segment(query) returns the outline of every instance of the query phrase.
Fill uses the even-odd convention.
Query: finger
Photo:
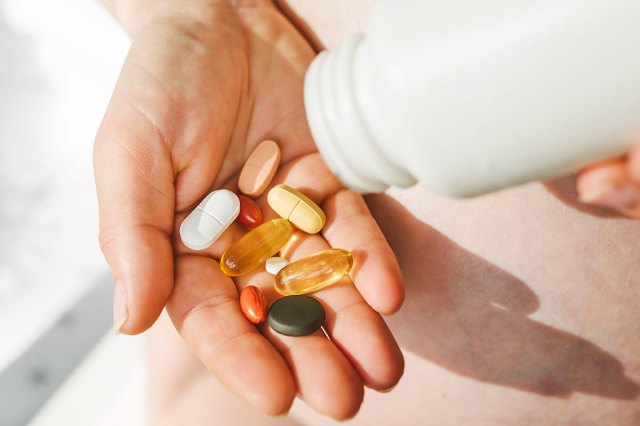
[[[583,170],[577,178],[577,190],[581,201],[587,203],[594,204],[614,209],[630,217],[640,217],[640,185],[633,180],[628,165],[632,161],[625,158],[603,162]]]
[[[273,184],[284,183],[299,190],[321,206],[327,216],[327,222],[322,233],[332,247],[341,248],[352,251],[357,267],[351,275],[355,284],[364,298],[376,311],[388,314],[396,312],[400,307],[404,299],[404,288],[401,272],[395,256],[361,196],[343,188],[341,184],[330,171],[319,154],[315,153],[286,164],[276,176]],[[275,216],[263,196],[258,201],[267,217]],[[298,233],[296,243],[307,238]],[[290,248],[286,247],[287,253]]]
[[[173,259],[170,238],[173,222],[174,192],[170,156],[159,134],[145,118],[131,110],[131,105],[115,95],[97,137],[94,152],[94,165],[100,216],[100,231],[99,238],[102,250],[112,270],[116,283],[116,296],[114,302],[114,326],[124,333],[131,334],[142,332],[152,324],[160,313],[172,289]]]
[[[271,186],[283,183],[287,184],[299,190],[320,205],[328,198],[337,197],[325,204],[329,214],[325,231],[330,228],[336,242],[344,243],[332,246],[356,250],[355,256],[365,259],[364,252],[370,249],[373,254],[372,258],[358,267],[358,272],[363,278],[357,282],[368,282],[368,278],[373,276],[372,285],[363,288],[366,295],[373,300],[377,297],[380,301],[376,303],[384,312],[394,312],[402,302],[404,293],[400,271],[395,258],[379,228],[373,219],[362,198],[357,194],[342,190],[342,185],[329,170],[317,152],[291,161],[283,165],[275,176]],[[265,220],[279,217],[269,206],[266,199],[268,191],[256,200],[261,209]],[[353,220],[353,229],[344,228],[335,232],[335,227],[343,226],[334,224],[334,216],[339,220],[344,218]],[[240,237],[245,230],[237,227],[224,236],[226,243]],[[296,244],[310,236],[301,232],[295,232]],[[221,250],[216,248],[217,244],[207,253],[215,256],[221,255]],[[393,290],[387,294],[381,291],[380,283]],[[239,278],[240,283],[251,281],[253,276]],[[379,271],[374,267],[378,258]],[[352,238],[343,238],[349,234]],[[380,297],[378,293],[383,293],[384,297]],[[227,247],[225,242],[221,247]],[[287,252],[291,249],[288,244]]]
[[[300,397],[310,406],[319,413],[341,420],[353,417],[358,411],[363,399],[364,393],[361,379],[348,361],[336,346],[320,331],[308,336],[294,337],[279,335],[267,326],[263,326],[265,335],[282,354],[294,375]]]
[[[388,389],[396,384],[402,375],[404,364],[402,353],[381,316],[369,306],[354,286],[348,277],[340,282],[311,294],[323,303],[327,315],[325,325],[327,331],[333,342],[349,360],[362,379],[365,386],[378,390]],[[306,239],[297,246],[292,256],[292,261],[329,248],[326,242],[319,235]]]
[[[295,378],[300,397],[315,410],[325,415],[342,420],[353,417],[358,411],[363,399],[364,393],[362,379],[350,361],[330,339],[320,330],[308,336],[298,337],[285,336],[277,333],[265,324],[262,328],[264,334],[280,352],[287,362]],[[319,235],[309,236],[292,259],[309,254],[309,250],[326,249],[326,244]],[[261,282],[269,301],[273,302],[282,296],[276,293],[273,286],[273,278]]]
[[[356,414],[362,402],[363,394],[362,379],[350,362],[334,344],[320,330],[308,336],[298,337],[292,337],[281,335],[271,329],[264,323],[261,327],[262,332],[285,359],[294,377],[300,397],[318,412],[337,419],[347,419]],[[273,284],[273,276],[269,275],[262,267],[248,274],[234,278],[240,289],[252,284],[262,289],[268,301],[272,303],[281,297],[275,290]],[[326,244],[319,235],[307,236],[305,241],[318,240],[323,241],[322,247],[326,249]]]
[[[404,360],[401,350],[380,314],[374,311],[359,295],[353,292],[351,283],[337,285],[322,292],[316,296],[325,303],[327,314],[326,323],[327,331],[336,345],[349,360],[356,369],[362,379],[365,386],[380,391],[388,390],[397,384],[402,376],[404,369]]]
[[[323,205],[328,219],[323,234],[333,247],[340,247],[351,251],[356,259],[357,268],[353,272],[354,281],[367,302],[377,311],[388,314],[398,311],[404,298],[403,280],[395,256],[361,196],[349,191],[341,190],[342,186],[327,168],[317,152],[285,164],[275,177],[273,184],[285,183],[303,192],[316,202],[322,204],[323,200],[327,200]],[[222,235],[225,244],[217,243],[205,252],[218,259],[221,254],[222,248],[241,236],[243,231],[236,227]],[[265,194],[257,200],[263,212],[266,221],[279,216],[268,206]],[[296,233],[296,241],[308,238],[301,233]],[[290,247],[283,251],[289,251]]]
[[[188,90],[181,75],[191,75],[194,69],[202,69],[202,56],[193,53],[203,51],[194,37],[184,37],[179,27],[166,23],[151,27],[136,38],[124,65],[107,112],[97,136],[94,154],[95,173],[100,211],[100,240],[103,251],[118,284],[114,304],[114,321],[122,332],[131,334],[143,331],[157,318],[171,292],[173,284],[173,258],[170,240],[172,232],[174,207],[192,205],[215,179],[231,132],[230,127],[235,110],[233,105],[223,109],[239,90],[232,83],[216,85],[223,77],[199,82],[199,91]],[[224,67],[226,61],[222,58],[207,68],[211,76],[224,75],[218,67]],[[199,99],[207,99],[206,108],[191,108],[199,113],[185,115],[185,105],[198,105]],[[217,120],[210,120],[215,111]],[[218,143],[198,143],[206,140]],[[178,192],[173,188],[177,180]]]
[[[176,328],[187,343],[210,371],[216,375],[223,384],[249,403],[262,411],[271,415],[281,415],[288,411],[296,392],[295,384],[288,367],[280,355],[273,347],[243,315],[240,311],[237,292],[233,281],[222,273],[217,262],[202,256],[185,255],[177,258],[175,289],[167,305],[167,310]]]
[[[385,389],[396,383],[402,374],[403,364],[402,356],[382,318],[373,311],[360,296],[352,284],[348,282],[345,290],[338,291],[334,297],[330,296],[333,292],[328,289],[314,294],[320,299],[329,298],[324,302],[328,317],[327,325],[338,334],[334,342],[319,340],[309,345],[291,346],[297,340],[278,335],[266,328],[264,333],[282,352],[294,373],[302,398],[317,410],[337,418],[345,418],[355,414],[361,402],[362,380],[372,388]],[[283,166],[272,184],[285,183],[301,190],[318,203],[341,187],[316,154],[291,162]],[[329,248],[326,242],[320,235],[310,235],[298,232],[295,246],[287,250],[293,259]],[[235,279],[240,288],[250,285],[261,287],[271,302],[279,297],[273,288],[273,278],[261,268]],[[268,206],[265,195],[257,200],[261,207],[266,220],[277,216]],[[327,372],[314,366],[335,363]],[[319,382],[312,378],[321,371],[325,380]],[[344,365],[351,365],[351,373],[346,369]],[[337,313],[344,309],[344,315]],[[335,389],[344,390],[338,393]],[[320,360],[314,361],[320,355]],[[353,375],[353,368],[357,374]]]
[[[640,188],[640,143],[637,143],[632,149],[628,155],[627,168],[628,174],[633,182]]]
[[[374,310],[386,314],[392,314],[400,308],[404,299],[404,286],[401,272],[395,256],[378,225],[368,209],[362,196],[351,191],[342,190],[327,199],[323,206],[327,215],[327,223],[323,231],[324,236],[331,246],[343,248],[352,252],[354,259],[354,268],[350,274],[361,295]]]
[[[298,344],[296,338],[281,336],[263,325],[262,330],[269,339],[281,352],[290,366],[296,380],[301,398],[318,411],[338,419],[348,418],[355,414],[360,406],[362,385],[379,390],[389,389],[397,383],[402,375],[404,363],[400,349],[382,318],[364,301],[350,281],[346,279],[311,295],[323,303],[326,313],[325,328],[332,340],[315,342],[308,344]],[[238,278],[241,287],[254,285],[262,289],[268,301],[272,303],[280,297],[274,290],[273,277],[261,270]],[[329,248],[319,235],[307,238],[297,246],[292,255],[292,260]],[[345,358],[358,375],[348,369],[344,363]],[[315,336],[323,336],[316,332]]]

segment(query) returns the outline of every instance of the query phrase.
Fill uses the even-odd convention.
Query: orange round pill
[[[243,195],[238,195],[240,207],[240,211],[238,216],[236,220],[249,228],[254,228],[262,224],[263,220],[262,214],[260,209],[256,203],[251,199]]]
[[[250,285],[243,289],[240,295],[240,304],[241,310],[245,317],[251,322],[255,324],[259,324],[266,320],[267,316],[267,300],[262,291],[257,287]]]

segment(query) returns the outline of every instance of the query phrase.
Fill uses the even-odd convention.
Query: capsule
[[[276,291],[283,295],[295,295],[309,293],[323,288],[335,283],[348,275],[353,265],[353,261],[351,253],[342,249],[329,249],[291,263],[278,272],[275,278],[274,283]]]
[[[245,274],[251,271],[262,264],[268,259],[273,256],[286,244],[293,233],[293,226],[285,219],[274,219],[264,223],[243,236],[234,244],[225,251],[220,262],[220,266],[224,274],[228,276],[237,276]]]

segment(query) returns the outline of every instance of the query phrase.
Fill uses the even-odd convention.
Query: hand
[[[577,181],[577,188],[581,201],[606,207],[612,208],[631,218],[640,218],[640,145],[636,145],[625,157],[599,163],[583,170]]]
[[[340,419],[355,415],[363,398],[363,385],[380,390],[394,386],[403,372],[402,354],[378,312],[392,313],[400,307],[403,297],[402,279],[395,257],[360,196],[342,188],[326,167],[313,145],[306,123],[302,101],[302,83],[305,70],[315,53],[292,25],[269,1],[241,1],[201,0],[166,6],[153,20],[135,31],[132,45],[96,140],[94,159],[100,211],[100,244],[116,280],[114,319],[118,330],[129,335],[142,332],[154,322],[165,305],[174,325],[202,362],[229,388],[269,415],[286,413],[296,393],[317,411]],[[303,236],[289,255],[295,258],[333,246],[355,252],[354,284],[344,282],[315,294],[327,311],[326,329],[331,341],[320,332],[299,339],[277,335],[265,325],[257,329],[241,315],[237,292],[249,283],[263,287],[272,302],[276,296],[264,272],[232,280],[221,273],[218,261],[224,249],[245,231],[235,223],[208,251],[192,253],[180,243],[177,230],[182,220],[210,190],[225,187],[233,189],[244,160],[255,145],[266,138],[279,142],[283,155],[282,166],[273,184],[283,182],[302,190],[322,206],[327,215],[327,224],[321,235]],[[258,201],[267,217],[272,216],[263,197]]]

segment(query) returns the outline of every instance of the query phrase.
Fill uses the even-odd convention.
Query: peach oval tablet
[[[252,197],[256,197],[262,194],[269,185],[275,174],[281,159],[281,152],[278,145],[274,141],[266,140],[257,145],[248,158],[240,173],[238,185],[241,192]]]
[[[314,234],[320,231],[324,226],[326,222],[326,215],[318,205],[302,193],[284,184],[274,186],[269,192],[267,199],[270,206],[275,212],[283,218],[288,220],[299,229],[310,234]]]

